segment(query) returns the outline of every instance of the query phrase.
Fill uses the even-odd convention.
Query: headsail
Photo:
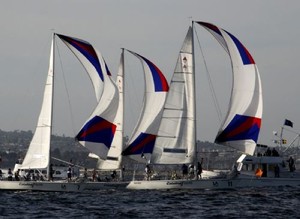
[[[233,70],[233,85],[232,89],[229,109],[226,117],[220,129],[215,141],[221,144],[232,147],[244,153],[253,155],[260,130],[263,104],[262,97],[261,79],[256,65],[251,55],[241,42],[234,36],[228,32],[212,24],[201,22],[196,22],[209,31],[218,41],[230,56]]]
[[[124,121],[124,50],[122,50],[118,72],[118,73],[116,81],[118,87],[119,97],[118,111],[114,120],[114,124],[116,124],[116,132],[105,160],[99,159],[97,164],[97,168],[103,170],[111,170],[120,169],[121,167],[122,158],[121,154],[123,149],[124,131],[124,125],[123,127]]]
[[[53,36],[51,46],[50,58],[49,63],[49,68],[45,87],[42,106],[38,120],[37,126],[25,157],[22,163],[22,165],[18,165],[17,169],[43,169],[49,167],[50,157],[50,141],[52,129],[52,123],[53,95],[54,61],[54,34]]]
[[[164,105],[166,97],[169,87],[167,81],[165,77],[159,68],[146,58],[136,53],[128,51],[140,59],[144,70],[145,80],[145,92],[142,111],[141,112],[140,117],[127,146],[122,155],[129,155],[131,158],[141,162],[145,161],[145,158],[149,159],[153,149],[158,129],[159,123],[161,119],[163,105]]]
[[[188,163],[192,163],[195,158],[195,143],[196,135],[195,131],[196,127],[195,108],[195,80],[193,60],[193,32],[191,26],[188,31],[178,57],[176,67],[171,82],[165,105],[163,109],[163,114],[155,144],[153,153],[151,157],[151,163],[169,164]]]

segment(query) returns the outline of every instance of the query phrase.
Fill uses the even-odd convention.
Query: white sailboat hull
[[[93,191],[109,189],[125,189],[129,182],[76,182],[56,181],[52,182],[46,181],[0,181],[0,190],[21,191],[34,191],[57,192],[77,192],[93,190]]]
[[[35,191],[56,192],[77,192],[82,191],[86,189],[86,187],[85,183],[73,182],[59,181],[55,182],[47,181],[0,181],[0,190],[24,191]]]
[[[85,190],[93,190],[93,191],[97,190],[114,189],[126,189],[127,185],[128,187],[129,182],[86,182],[85,185]]]
[[[300,186],[300,178],[265,178],[245,178],[223,179],[214,179],[192,180],[166,180],[144,181],[131,181],[126,188],[136,190],[142,190],[151,189],[155,190],[178,189],[229,189],[250,188],[273,187],[285,186],[289,186],[294,187]]]

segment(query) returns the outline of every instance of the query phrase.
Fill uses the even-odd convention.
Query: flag
[[[289,120],[285,119],[284,125],[289,126],[293,128],[293,122],[292,122]]]

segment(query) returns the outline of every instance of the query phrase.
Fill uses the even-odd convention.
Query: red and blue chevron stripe
[[[259,118],[242,115],[237,114],[221,134],[218,135],[215,141],[218,143],[230,141],[243,140],[251,139],[255,142],[257,142],[260,129],[261,125],[261,119]]]
[[[222,35],[218,27],[212,24],[204,22],[195,22],[213,31],[219,35],[222,36]]]
[[[75,38],[59,34],[55,34],[63,40],[67,42],[75,48],[90,61],[90,63],[94,66],[98,73],[98,74],[102,81],[104,80],[103,78],[103,74],[99,60],[97,55],[92,45],[89,43],[80,39]]]
[[[255,62],[253,58],[249,52],[239,40],[233,35],[227,31],[222,29],[224,31],[227,33],[235,44],[237,49],[238,50],[244,65],[253,64],[255,64]],[[217,34],[223,37],[223,36],[219,28],[216,26],[212,24],[204,22],[195,22],[213,31]]]
[[[231,38],[235,44],[237,48],[242,59],[244,65],[253,64],[255,64],[255,62],[253,58],[249,52],[244,46],[235,36],[228,32],[224,30]]]
[[[136,53],[132,52],[134,54],[144,60],[147,64],[152,74],[154,85],[154,90],[157,92],[167,92],[169,89],[168,83],[165,77],[159,68],[149,60],[146,58]]]
[[[160,69],[149,60],[143,57],[142,57],[149,67],[150,69],[152,74],[155,87],[155,91],[157,92],[161,91],[162,92],[167,92],[169,89],[168,83],[162,72],[161,73]]]
[[[156,135],[149,134],[145,133],[141,133],[132,144],[131,144],[123,151],[122,155],[139,155],[153,152],[154,144],[156,139]]]
[[[105,66],[105,70],[106,68],[107,75],[111,76],[111,72],[109,70],[107,65],[105,61],[104,60]]]
[[[97,143],[103,143],[108,148],[110,148],[115,134],[116,129],[116,125],[98,116],[95,116],[88,122],[85,125],[81,130],[75,138],[79,141],[83,141]]]

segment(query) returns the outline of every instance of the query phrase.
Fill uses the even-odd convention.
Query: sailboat
[[[193,31],[194,23],[201,25],[213,35],[229,55],[231,61],[233,76],[233,82],[229,109],[217,135],[215,142],[235,149],[242,153],[241,157],[237,160],[232,171],[225,175],[215,175],[211,172],[201,174],[208,174],[200,179],[177,179],[173,180],[169,179],[159,180],[132,180],[127,187],[129,189],[229,189],[253,186],[254,187],[289,185],[293,186],[300,185],[300,181],[285,171],[282,165],[283,160],[277,157],[257,157],[253,156],[255,151],[260,130],[262,114],[262,89],[260,77],[256,64],[250,53],[236,37],[227,31],[209,23],[203,22],[193,22],[193,25],[189,29],[180,52],[173,77],[171,81],[170,88],[164,108],[163,114],[153,152],[151,156],[150,163],[157,164],[187,164],[195,163],[196,153],[196,147],[195,86],[195,75]],[[264,166],[264,170],[269,177],[260,177],[256,175],[252,168],[258,168]],[[274,171],[275,166],[281,170],[283,178],[275,178]]]
[[[111,75],[104,60],[102,60],[103,67],[97,69],[102,69],[102,72],[107,72],[108,77],[104,77],[104,74],[100,74],[95,72],[95,68],[86,67],[94,86],[98,104],[90,117],[85,123],[76,137],[82,145],[86,147],[91,152],[89,156],[97,159],[98,161],[95,169],[99,171],[119,171],[122,180],[122,157],[124,133],[123,129],[124,111],[124,48],[122,51],[117,79],[116,83],[111,79]],[[164,76],[157,66],[146,58],[132,51],[126,50],[138,58],[141,62],[143,67],[145,78],[145,91],[144,104],[138,124],[135,129],[133,136],[130,141],[130,146],[126,150],[132,152],[132,145],[137,146],[138,142],[147,142],[151,144],[153,140],[153,136],[157,131],[157,124],[154,122],[158,120],[168,89],[168,84]],[[126,184],[118,181],[100,182],[93,182],[87,181],[88,189],[99,189],[103,187],[122,187]],[[78,39],[74,44],[74,39],[66,36],[58,35],[68,47],[79,58],[82,52],[78,53],[83,46],[79,46]],[[104,117],[111,119],[102,128],[100,124],[93,122],[99,120],[94,118]],[[99,85],[103,86],[102,95],[99,91]],[[154,104],[156,106],[154,111],[153,109]],[[93,72],[89,69],[94,69]]]
[[[54,34],[61,39],[74,54],[82,64],[86,70],[93,84],[96,97],[98,104],[75,138],[92,153],[103,159],[109,160],[108,153],[113,148],[115,144],[120,147],[122,146],[122,141],[123,135],[114,135],[121,130],[116,130],[117,124],[120,128],[123,118],[120,112],[122,112],[122,100],[119,106],[119,89],[111,77],[111,74],[100,52],[94,48],[91,44],[86,41],[80,39],[59,34]],[[20,169],[36,169],[40,170],[49,167],[50,153],[50,139],[51,133],[48,135],[46,131],[51,130],[51,125],[44,122],[46,116],[51,123],[52,117],[52,108],[50,112],[48,107],[52,107],[52,103],[53,86],[49,92],[49,85],[53,85],[54,48],[52,44],[49,72],[52,74],[48,77],[53,81],[47,81],[45,91],[45,95],[38,126],[28,151],[22,164],[16,165],[15,170]],[[125,188],[125,183],[111,183],[97,182],[90,184],[89,182],[73,183],[69,182],[68,185],[76,184],[76,189],[83,188],[86,190],[108,188],[121,186]],[[26,184],[35,185],[37,184],[42,185],[46,183],[26,182]],[[44,164],[42,161],[46,156],[48,160]],[[47,130],[39,130],[45,126]],[[42,138],[41,133],[44,135],[47,134],[45,138]],[[63,186],[64,191],[69,187]],[[123,149],[119,149],[119,155]],[[52,184],[59,182],[48,182]],[[41,138],[43,142],[38,142]],[[118,153],[113,155],[117,157]],[[51,191],[51,187],[47,190]],[[113,143],[115,142],[121,142],[121,143]]]
[[[43,171],[47,170],[47,175],[46,179],[34,181],[26,181],[22,180],[18,181],[0,181],[0,190],[21,190],[44,191],[64,191],[68,192],[81,191],[85,189],[85,184],[80,182],[67,182],[66,180],[54,181],[50,181],[50,143],[52,131],[53,100],[54,88],[54,56],[55,34],[53,34],[52,39],[51,47],[49,64],[49,68],[44,92],[43,101],[35,132],[32,140],[30,144],[22,164],[16,164],[14,171],[22,170],[31,171],[37,173],[41,176],[45,177],[43,175]]]
[[[108,171],[121,170],[121,165],[122,159],[121,154],[123,146],[123,123],[124,113],[123,76],[123,62],[124,56],[122,52],[118,75],[116,80],[117,82],[114,81],[107,65],[101,53],[90,44],[88,42],[59,34],[58,36],[75,55],[84,66],[92,82],[97,100],[97,104],[95,108],[76,136],[76,138],[82,146],[86,147],[90,152],[89,157],[96,158],[98,161],[94,171]],[[92,181],[86,180],[86,189],[90,190],[108,188],[125,187],[125,183],[117,181],[111,181],[107,182],[101,181]]]

